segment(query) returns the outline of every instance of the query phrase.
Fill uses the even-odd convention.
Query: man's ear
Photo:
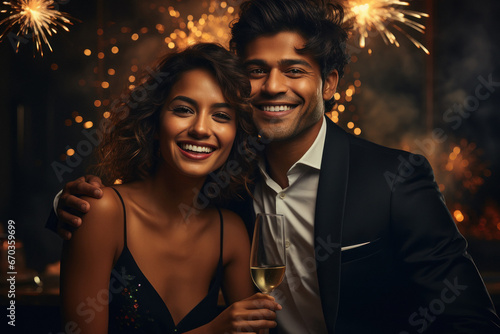
[[[326,101],[331,100],[335,94],[338,83],[339,77],[338,72],[337,70],[333,70],[325,79],[323,86],[323,99]]]

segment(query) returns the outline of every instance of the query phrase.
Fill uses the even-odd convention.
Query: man
[[[346,32],[341,28],[342,10],[337,6],[301,0],[256,0],[242,3],[239,21],[232,26],[231,46],[241,58],[248,72],[252,87],[253,119],[263,138],[268,142],[264,151],[265,162],[260,165],[262,175],[255,188],[253,205],[255,212],[283,213],[287,220],[287,264],[286,279],[276,291],[276,299],[284,307],[278,314],[279,333],[500,333],[500,323],[484,285],[466,249],[466,242],[459,233],[443,201],[428,163],[424,157],[382,147],[347,134],[323,115],[334,105],[332,99],[346,62],[345,50]],[[92,195],[98,188],[80,180],[67,184],[60,206],[88,209],[88,205],[70,193]],[[60,220],[70,223],[77,218],[59,209]],[[247,201],[247,210],[253,202]]]

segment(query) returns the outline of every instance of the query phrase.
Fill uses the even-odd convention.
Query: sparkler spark
[[[0,36],[0,42],[7,35],[19,24],[19,30],[14,35],[17,40],[16,46],[16,52],[18,52],[21,41],[26,42],[26,37],[32,39],[36,46],[36,50],[43,56],[43,42],[47,45],[52,53],[52,49],[48,37],[57,33],[57,27],[69,32],[67,25],[72,25],[71,18],[67,13],[63,13],[55,9],[54,0],[14,0],[10,1],[4,1],[2,5],[10,6],[10,9],[4,9],[0,11],[2,13],[9,13],[8,17],[0,21],[0,26],[3,30]]]
[[[393,0],[346,0],[346,20],[352,20],[353,27],[359,34],[359,46],[364,49],[369,31],[376,30],[382,37],[386,44],[393,44],[400,47],[396,37],[386,26],[390,25],[405,35],[417,48],[421,48],[427,55],[429,52],[423,45],[397,25],[398,23],[413,29],[421,33],[425,33],[425,26],[412,19],[419,19],[430,16],[426,13],[402,9],[397,6],[408,6],[410,3]]]

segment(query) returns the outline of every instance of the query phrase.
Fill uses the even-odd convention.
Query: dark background
[[[362,130],[361,136],[384,145],[422,152],[430,159],[452,214],[458,209],[466,218],[457,224],[470,243],[470,250],[498,305],[500,249],[500,130],[500,63],[500,23],[494,18],[500,11],[500,2],[484,0],[469,1],[463,0],[411,1],[411,9],[431,13],[431,18],[419,21],[427,26],[427,35],[412,34],[432,52],[430,56],[415,47],[401,33],[395,32],[401,46],[385,45],[379,36],[369,37],[365,50],[356,48],[357,41],[351,41],[353,60],[339,89],[344,91],[357,73],[361,84],[346,107],[353,107],[340,115],[339,124],[348,130],[347,123],[351,121]],[[64,184],[84,174],[89,160],[64,160],[68,148],[76,149],[79,144],[87,139],[82,133],[84,122],[92,121],[95,129],[105,111],[122,90],[134,64],[142,68],[168,50],[163,40],[181,22],[158,10],[159,6],[174,6],[184,20],[190,13],[196,19],[208,9],[199,1],[72,0],[60,5],[60,9],[78,19],[68,32],[61,31],[50,39],[54,52],[44,49],[44,56],[34,55],[32,41],[21,45],[18,54],[8,38],[0,43],[1,74],[0,79],[0,138],[2,154],[1,162],[0,221],[5,229],[8,219],[16,222],[16,238],[23,243],[27,267],[43,274],[47,265],[58,261],[62,242],[56,235],[44,228],[55,194]],[[499,85],[466,117],[460,117],[460,123],[446,121],[445,116],[449,109],[470,102],[481,79],[490,77]],[[460,148],[461,168],[446,169],[450,154],[456,146]],[[436,129],[443,131],[446,140],[436,141],[425,151],[419,143],[429,143],[429,133]],[[69,166],[74,166],[59,179],[53,168],[53,164]],[[130,35],[144,27],[148,28],[135,43]],[[158,22],[164,25],[165,33],[160,35],[155,27]],[[110,83],[110,89],[103,89],[100,84],[104,79]],[[116,68],[116,75],[108,76],[107,68]],[[113,44],[121,50],[116,54],[109,52]],[[98,59],[97,54],[101,50],[106,53],[104,59]],[[77,114],[83,117],[83,123],[74,122]],[[85,49],[93,50],[91,56],[83,55]],[[95,99],[107,105],[95,106]],[[103,29],[101,36],[97,32],[99,28]],[[237,7],[234,1],[227,4]]]

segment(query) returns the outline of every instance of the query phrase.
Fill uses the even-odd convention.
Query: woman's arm
[[[108,333],[108,304],[110,276],[114,260],[123,242],[123,213],[121,204],[111,188],[105,188],[103,198],[99,200],[89,198],[85,199],[92,205],[92,210],[83,217],[84,224],[74,234],[72,239],[64,243],[61,261],[61,292],[63,316],[63,326],[65,330],[82,333]]]
[[[193,334],[257,332],[261,329],[276,327],[275,317],[275,311],[281,309],[280,305],[275,302],[273,297],[259,293],[255,294],[255,289],[251,280],[249,264],[250,244],[247,231],[240,217],[231,211],[223,210],[224,220],[224,269],[223,292],[225,300],[229,307],[210,323],[187,333]]]

